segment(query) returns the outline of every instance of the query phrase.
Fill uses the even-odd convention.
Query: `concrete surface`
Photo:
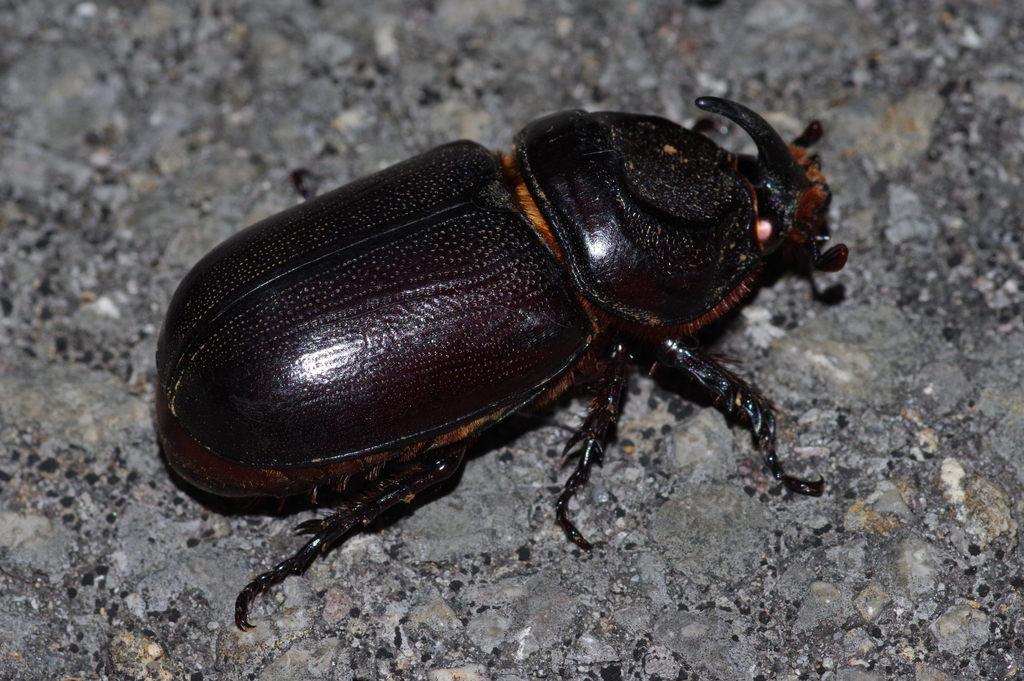
[[[4,679],[651,679],[1019,679],[1024,651],[1020,530],[1024,499],[1024,328],[1021,321],[1024,124],[1024,4],[1017,2],[883,2],[879,0],[727,0],[717,5],[661,1],[422,0],[406,2],[13,2],[0,9],[0,673]],[[834,306],[812,300],[807,279],[787,273],[708,339],[744,362],[739,369],[765,390],[781,410],[781,453],[798,472],[828,479],[820,499],[797,498],[768,481],[748,433],[637,372],[615,442],[575,511],[580,526],[599,547],[585,556],[554,525],[554,492],[570,471],[558,466],[558,451],[585,408],[578,398],[534,417],[511,420],[478,448],[456,485],[350,539],[257,604],[253,632],[234,629],[230,604],[244,582],[298,547],[293,527],[314,512],[274,515],[203,500],[174,484],[161,461],[151,422],[155,340],[170,294],[185,272],[206,251],[239,228],[296,202],[287,174],[308,167],[321,190],[339,185],[443,142],[465,136],[504,150],[519,127],[545,112],[572,107],[648,112],[692,124],[698,94],[729,95],[765,114],[788,137],[817,117],[827,129],[819,150],[834,193],[832,232],[852,249],[848,268],[817,282],[844,284],[847,296]],[[749,144],[735,129],[725,144]]]

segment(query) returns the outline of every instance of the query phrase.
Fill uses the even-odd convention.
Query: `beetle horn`
[[[803,190],[808,184],[805,171],[797,162],[787,145],[773,128],[759,115],[741,104],[718,97],[706,96],[696,100],[696,106],[708,112],[726,117],[738,124],[755,142],[759,153],[758,160],[766,180],[780,188],[784,188]]]
[[[793,155],[798,152],[803,159],[807,158],[802,149],[820,139],[823,131],[821,124],[814,121],[794,142],[795,150],[790,148],[773,128],[759,115],[741,104],[718,97],[706,96],[696,100],[696,106],[708,112],[726,117],[738,124],[754,141],[758,149],[757,164],[761,180],[770,188],[777,201],[776,208],[781,213],[787,213],[786,204],[796,209],[790,214],[795,228],[786,233],[790,240],[807,245],[812,266],[820,271],[835,272],[844,267],[848,254],[847,246],[840,244],[822,252],[819,247],[829,238],[823,232],[823,216],[830,198],[830,193],[818,171],[816,160],[806,159],[810,171]],[[808,177],[809,173],[818,177]]]

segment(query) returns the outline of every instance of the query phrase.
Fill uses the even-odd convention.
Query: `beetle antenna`
[[[838,244],[830,248],[823,252],[820,251],[819,245],[827,242],[829,238],[827,235],[817,235],[810,238],[811,262],[814,268],[820,271],[831,273],[839,271],[844,267],[848,257],[848,247],[844,244]]]

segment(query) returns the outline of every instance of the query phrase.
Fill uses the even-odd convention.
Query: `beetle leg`
[[[795,146],[806,148],[813,145],[820,140],[824,132],[823,126],[820,122],[815,120],[810,122],[804,131],[791,143]]]
[[[819,497],[823,492],[824,486],[823,480],[809,481],[796,478],[785,473],[776,453],[775,417],[772,407],[765,397],[748,383],[725,368],[705,353],[684,347],[679,341],[667,340],[661,346],[658,353],[658,363],[684,371],[713,395],[717,406],[732,417],[742,416],[747,420],[758,441],[759,449],[763,452],[764,460],[772,475],[789,489],[802,494]]]
[[[578,489],[588,481],[591,469],[595,463],[600,464],[602,458],[608,430],[616,420],[630,355],[624,343],[616,342],[595,384],[587,418],[582,426],[568,442],[562,454],[566,457],[577,444],[585,443],[575,470],[567,481],[556,504],[556,519],[570,540],[583,549],[589,550],[593,547],[582,535],[568,516],[568,505]]]
[[[296,191],[303,197],[304,201],[309,201],[313,198],[313,194],[307,185],[305,180],[309,173],[304,169],[296,169],[291,174],[291,181]]]
[[[392,475],[375,481],[364,490],[343,502],[332,515],[304,522],[297,527],[298,534],[314,534],[313,538],[291,557],[251,581],[238,595],[235,606],[235,624],[244,631],[253,628],[248,618],[250,608],[257,597],[289,576],[303,573],[317,555],[359,523],[368,524],[386,510],[403,501],[409,502],[419,492],[451,476],[460,467],[467,445],[465,441],[427,453],[423,457],[403,465]]]

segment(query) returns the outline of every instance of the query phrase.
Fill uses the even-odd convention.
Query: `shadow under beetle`
[[[766,398],[715,360],[681,342],[737,304],[753,287],[763,260],[784,243],[801,247],[817,270],[841,270],[849,253],[843,244],[821,252],[830,193],[807,147],[822,136],[815,122],[789,147],[757,113],[726,99],[702,97],[696,105],[739,124],[757,144],[757,157],[728,153],[703,135],[658,117],[625,113],[568,111],[538,119],[518,134],[511,155],[497,155],[468,140],[445,145],[268,218],[220,244],[188,273],[173,297],[158,343],[158,431],[169,463],[187,482],[214,494],[233,497],[308,495],[315,501],[318,489],[345,493],[331,515],[302,523],[298,531],[314,536],[299,552],[245,586],[236,602],[236,624],[248,630],[250,605],[269,587],[305,570],[316,555],[355,526],[452,475],[481,431],[520,408],[552,401],[577,379],[592,376],[592,401],[584,424],[566,445],[566,453],[580,449],[578,463],[556,504],[557,520],[574,543],[591,548],[567,515],[569,501],[601,457],[606,436],[615,418],[634,342],[655,346],[658,364],[679,370],[707,390],[722,410],[749,423],[772,475],[797,493],[820,495],[824,485],[785,475],[775,451],[775,418]]]

